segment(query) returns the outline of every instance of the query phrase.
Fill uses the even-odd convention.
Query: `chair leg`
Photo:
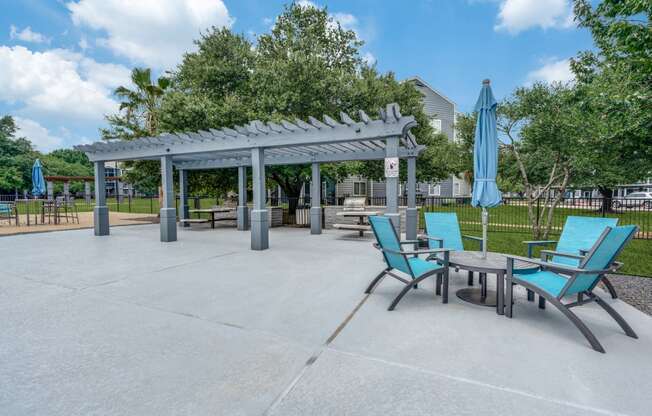
[[[547,300],[552,304],[566,316],[577,328],[585,337],[595,351],[605,353],[605,350],[594,335],[588,328],[570,309],[565,306],[558,300],[554,298],[548,298]]]
[[[428,274],[413,280],[413,282],[406,284],[399,294],[393,301],[390,305],[388,309],[389,311],[393,311],[402,298],[412,289],[413,285],[417,284],[421,281],[431,276]]]
[[[602,307],[620,326],[628,336],[632,337],[637,339],[638,337],[631,327],[629,325],[620,314],[619,314],[608,304],[598,296],[594,295],[596,303]]]
[[[386,274],[388,270],[389,269],[385,269],[375,277],[372,281],[367,288],[364,293],[368,294],[372,292],[375,287]]]
[[[444,272],[443,273],[443,288],[442,301],[445,305],[446,304],[448,303],[449,283],[449,268],[445,268]]]
[[[474,284],[474,273],[471,271],[469,271],[468,274],[468,282],[467,282],[469,286],[473,286]]]
[[[527,290],[527,299],[528,301],[533,302],[535,298],[534,293],[534,292],[528,289]]]
[[[539,295],[539,300],[538,305],[539,309],[545,309],[546,303],[546,299],[544,297],[540,296]]]
[[[609,279],[605,276],[603,276],[601,280],[609,292],[611,296],[613,299],[617,299],[618,297],[617,293],[615,289]]]
[[[439,273],[436,278],[436,295],[441,295],[442,283],[442,275],[443,274]]]
[[[505,312],[505,316],[512,319],[513,313],[513,288],[514,284],[508,275],[506,278],[506,294],[505,299],[506,305]]]

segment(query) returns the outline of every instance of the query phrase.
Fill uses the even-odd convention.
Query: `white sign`
[[[387,178],[391,178],[398,177],[399,175],[399,158],[397,157],[391,157],[389,158],[385,158],[385,177]]]

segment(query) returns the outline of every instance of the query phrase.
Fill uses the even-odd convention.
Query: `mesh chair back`
[[[425,219],[426,233],[429,236],[443,239],[443,247],[451,250],[462,251],[464,250],[458,219],[456,213],[452,212],[429,212],[424,214]],[[439,248],[439,242],[432,240],[428,240],[430,249]]]
[[[634,235],[637,230],[637,226],[633,225],[627,225],[629,226],[607,227],[598,241],[590,251],[582,262],[580,268],[592,270],[598,270],[607,269],[615,260],[624,247]],[[598,274],[579,274],[566,292],[566,294],[574,294],[592,289],[595,285],[600,277]]]
[[[558,243],[556,247],[556,251],[579,255],[581,250],[588,250],[594,246],[604,231],[608,227],[617,227],[618,218],[587,217],[581,216],[568,216],[564,226]],[[579,266],[579,260],[566,257],[556,256],[551,260],[556,263],[571,265],[575,267]]]
[[[393,226],[388,217],[380,216],[370,216],[369,221],[372,227],[374,234],[381,249],[389,249],[399,251],[401,250],[399,239]],[[396,269],[408,274],[411,274],[409,266],[404,256],[400,254],[392,253],[387,251],[383,251],[384,257],[386,262],[390,268]]]

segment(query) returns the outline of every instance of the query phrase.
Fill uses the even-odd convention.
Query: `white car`
[[[613,208],[628,207],[643,207],[647,209],[652,209],[652,192],[634,192],[629,194],[623,198],[614,199],[613,204]]]

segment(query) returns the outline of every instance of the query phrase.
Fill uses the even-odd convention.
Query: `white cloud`
[[[331,17],[341,25],[341,27],[347,30],[352,30],[358,33],[358,19],[353,15],[349,13],[343,13],[340,12],[336,13],[331,13]]]
[[[559,82],[566,83],[574,80],[575,78],[570,66],[570,59],[562,59],[558,60],[553,58],[545,61],[541,67],[528,73],[527,78],[528,85],[538,81],[548,82],[546,83]]]
[[[130,85],[130,71],[122,65],[99,63],[78,53],[67,50],[57,49],[40,52],[34,52],[22,46],[0,46],[0,89],[0,100],[22,105],[21,112],[32,116],[36,114],[55,116],[66,119],[85,120],[102,120],[105,114],[117,112],[118,103],[111,97],[112,91],[117,85]]]
[[[10,25],[10,39],[17,39],[25,42],[40,43],[50,43],[51,39],[47,37],[40,33],[32,31],[31,27],[29,26],[20,31],[18,29],[15,25]]]
[[[14,117],[14,119],[18,128],[17,137],[25,137],[30,140],[37,150],[44,152],[48,152],[58,148],[62,147],[63,142],[62,138],[51,134],[48,130],[37,122],[33,120],[20,117]]]
[[[367,52],[363,54],[362,59],[365,62],[369,65],[371,66],[375,64],[377,60],[376,61],[376,57],[372,54],[373,53]]]
[[[573,17],[574,17],[570,0],[502,0],[498,16],[498,23],[495,27],[495,30],[502,31],[506,31],[513,34],[535,27],[539,27],[543,29],[554,28],[567,28],[573,26]]]
[[[342,28],[346,30],[353,30],[359,38],[361,38],[360,34],[359,23],[357,17],[349,13],[338,12],[334,13],[330,13],[329,15],[335,22],[339,23]],[[317,8],[321,7],[317,5],[317,4],[310,0],[302,0],[295,2],[299,5],[305,8],[308,7]]]
[[[84,51],[89,48],[90,44],[89,46],[87,39],[83,35],[78,44],[79,47]]]
[[[201,32],[213,27],[230,27],[234,22],[222,0],[142,0],[130,2],[123,0],[80,0],[67,3],[67,7],[70,11],[75,25],[88,27],[105,33],[106,37],[97,39],[98,45],[109,48],[116,54],[156,68],[170,69],[181,60],[183,53],[194,49],[193,40],[199,38]]]

